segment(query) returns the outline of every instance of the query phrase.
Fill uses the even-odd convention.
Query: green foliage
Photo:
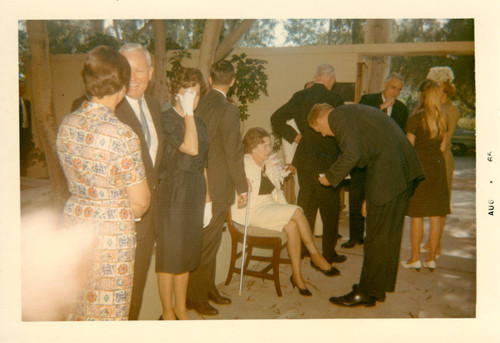
[[[173,81],[178,73],[182,68],[182,62],[184,58],[191,58],[191,53],[183,49],[175,51],[174,51],[168,61],[169,69],[167,69],[166,75],[170,83]]]
[[[228,98],[235,95],[239,102],[238,107],[240,111],[240,117],[241,121],[245,121],[249,117],[248,110],[248,104],[252,103],[259,99],[261,94],[268,96],[267,89],[267,75],[265,72],[265,65],[267,61],[249,58],[243,53],[239,55],[233,55],[229,61],[235,65],[236,73],[236,79],[235,83],[228,93]]]
[[[366,20],[362,19],[289,19],[284,22],[284,27],[287,34],[285,44],[296,46],[315,45],[338,44],[361,44],[364,40],[364,29]]]
[[[30,56],[30,53],[28,45],[28,40],[24,21],[19,21],[18,26],[18,55],[19,77],[20,80],[24,80],[26,76],[25,64],[28,60]]]
[[[405,79],[405,88],[402,95],[410,110],[415,107],[417,94],[416,90],[421,82],[425,79],[430,68],[436,66],[448,66],[453,69],[455,77],[454,83],[457,90],[455,99],[461,115],[466,117],[475,116],[475,56],[447,56],[419,56],[391,57],[391,72],[399,72]],[[429,19],[404,19],[395,22],[395,41],[400,42],[456,41],[470,41],[474,39],[474,19],[453,19],[449,20]]]
[[[97,33],[85,38],[82,44],[79,45],[76,49],[76,53],[87,53],[94,48],[101,45],[109,46],[115,48],[119,50],[120,44],[115,37],[105,34]]]

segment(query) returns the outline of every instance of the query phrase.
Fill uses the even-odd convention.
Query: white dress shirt
[[[153,164],[154,165],[158,148],[158,137],[154,123],[146,101],[143,95],[141,99],[144,102],[142,107],[145,115],[148,128],[150,132],[151,140],[149,149],[149,153]],[[140,122],[141,122],[140,113],[139,100],[134,99],[127,96],[125,96],[127,100],[134,112]]]
[[[387,114],[390,118],[391,115],[393,106],[388,106],[387,109]],[[383,94],[382,92],[382,94],[383,104],[386,100],[386,99]]]

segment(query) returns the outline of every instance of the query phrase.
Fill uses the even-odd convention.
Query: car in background
[[[465,130],[459,127],[458,126],[452,139],[452,145],[451,150],[454,156],[461,156],[465,154],[468,150],[476,148],[476,135],[475,131],[471,130]]]

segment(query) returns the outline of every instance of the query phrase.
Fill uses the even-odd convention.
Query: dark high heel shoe
[[[340,275],[340,271],[335,267],[332,266],[330,269],[326,270],[324,270],[319,267],[316,264],[315,265],[311,259],[310,263],[312,267],[318,271],[322,272],[325,276],[330,277]]]
[[[296,286],[298,290],[301,295],[306,296],[312,296],[312,294],[307,288],[301,289],[303,288],[298,287],[293,279],[293,274],[290,278],[291,283],[294,289]]]

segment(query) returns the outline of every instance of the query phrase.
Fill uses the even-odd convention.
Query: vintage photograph
[[[476,229],[481,226],[495,238],[496,142],[486,147],[480,137],[494,137],[495,119],[480,132],[486,110],[479,62],[486,51],[479,37],[485,27],[485,19],[477,13],[436,11],[436,16],[422,13],[367,16],[325,14],[249,17],[245,15],[190,16],[181,10],[178,15],[94,16],[16,17],[15,59],[18,74],[9,89],[19,105],[19,121],[9,118],[13,179],[19,195],[17,226],[18,283],[14,332],[33,331],[35,323],[61,325],[65,330],[78,328],[78,321],[134,321],[118,334],[123,337],[136,325],[153,330],[155,340],[169,335],[161,331],[161,322],[185,342],[202,335],[192,330],[201,324],[204,330],[220,325],[241,328],[236,337],[259,339],[255,328],[262,327],[266,335],[277,324],[296,340],[306,337],[305,329],[320,326],[310,337],[327,338],[328,326],[349,339],[367,334],[354,326],[376,327],[374,320],[389,328],[397,322],[388,319],[406,319],[410,341],[425,334],[418,329],[424,322],[442,338],[453,334],[450,319],[463,321],[463,339],[473,336],[485,313],[494,313],[495,297],[483,308],[481,284],[490,292],[498,283],[495,271],[485,281],[477,276],[485,267],[477,260],[494,246],[493,240],[481,243]],[[210,333],[208,342],[227,338],[234,328],[225,333]],[[493,327],[484,334],[485,342],[500,333]],[[181,331],[179,321],[188,321],[190,334]],[[336,319],[350,319],[345,331]]]

